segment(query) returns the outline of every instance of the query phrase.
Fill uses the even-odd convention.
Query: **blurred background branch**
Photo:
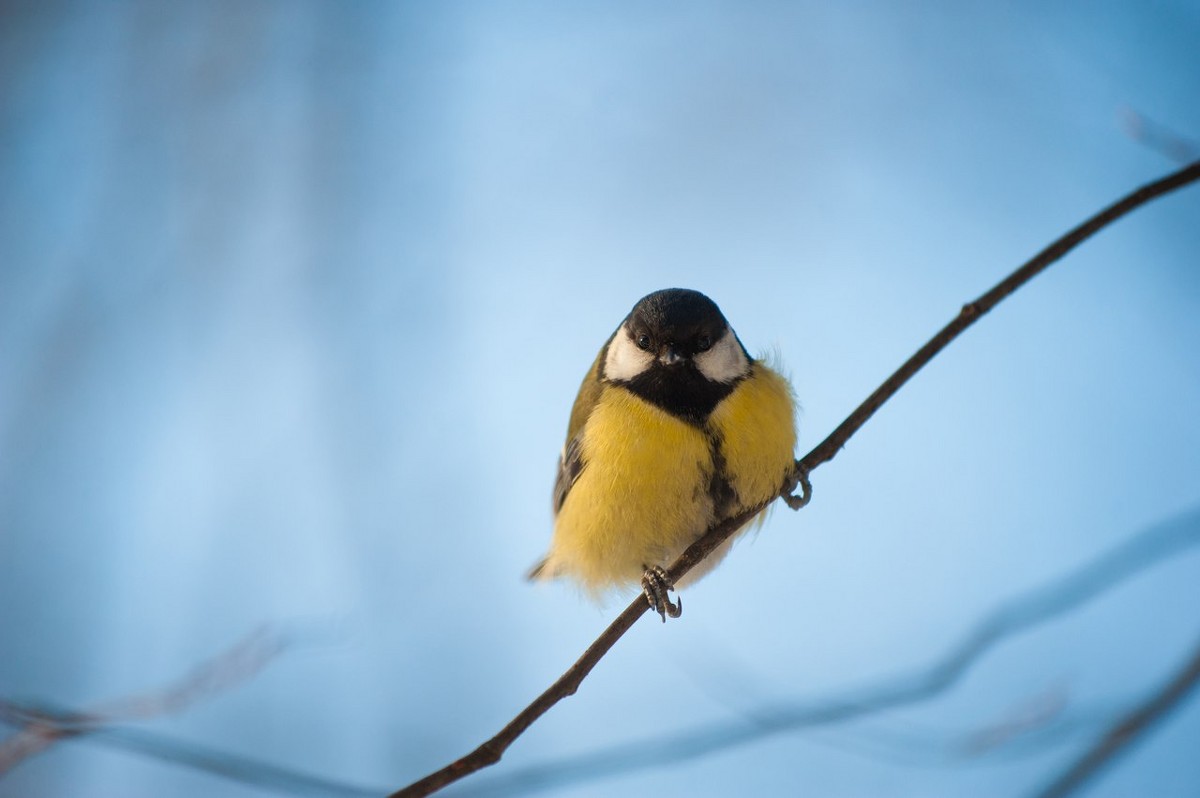
[[[1124,131],[1131,139],[1177,163],[1184,164],[1200,159],[1200,145],[1196,140],[1186,137],[1155,121],[1133,108],[1125,105],[1118,113],[1118,121]]]
[[[117,725],[102,725],[89,728],[86,732],[61,735],[56,739],[65,742],[90,744],[126,752],[132,755],[190,770],[239,784],[285,795],[322,796],[329,798],[378,798],[386,793],[386,787],[362,786],[275,764],[233,752],[179,739],[162,733]],[[51,724],[70,726],[72,715],[69,710],[35,709],[25,705],[5,702],[3,712],[5,719],[37,717],[48,719]]]
[[[0,699],[0,721],[17,727],[16,731],[0,743],[0,777],[31,757],[48,749],[58,741],[93,734],[109,726],[153,719],[180,712],[250,680],[287,649],[290,642],[286,636],[267,626],[251,633],[171,685],[99,705],[85,712],[69,711]]]
[[[1138,705],[1109,729],[1106,734],[1091,747],[1053,782],[1038,794],[1039,798],[1063,798],[1082,789],[1106,767],[1111,767],[1115,760],[1147,736],[1173,711],[1188,699],[1200,681],[1200,645],[1197,646],[1187,661],[1175,675],[1144,702]]]

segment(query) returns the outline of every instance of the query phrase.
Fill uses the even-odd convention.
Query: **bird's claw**
[[[682,598],[677,598],[675,604],[670,601],[669,592],[675,588],[665,570],[659,566],[654,566],[646,569],[641,582],[644,594],[652,610],[658,612],[664,624],[668,615],[673,618],[679,618],[682,612]]]
[[[808,475],[808,469],[797,462],[795,470],[784,484],[781,494],[784,501],[792,510],[799,510],[808,504],[812,497],[812,487]],[[793,494],[798,486],[801,490],[800,496]]]

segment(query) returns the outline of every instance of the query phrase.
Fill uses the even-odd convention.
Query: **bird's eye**
[[[645,333],[640,333],[636,339],[636,343],[639,348],[643,350],[649,350],[651,345],[650,337]]]
[[[699,352],[704,352],[709,350],[712,344],[711,339],[708,335],[702,335],[697,338],[696,347]]]

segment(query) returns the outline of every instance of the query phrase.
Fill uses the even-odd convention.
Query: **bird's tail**
[[[548,557],[543,559],[533,566],[525,575],[526,581],[537,581],[551,578],[551,574],[547,571]]]

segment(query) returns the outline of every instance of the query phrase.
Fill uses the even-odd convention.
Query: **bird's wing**
[[[593,363],[581,385],[572,409],[568,428],[567,439],[560,457],[553,491],[552,504],[555,516],[560,511],[571,488],[586,466],[586,462],[582,454],[582,442],[584,427],[588,418],[598,403],[604,389],[600,376],[600,367],[606,355],[608,344],[606,343]]]
[[[560,511],[570,490],[584,468],[584,463],[581,452],[581,436],[577,436],[569,441],[563,451],[556,476],[553,494],[553,509],[555,516]]]

